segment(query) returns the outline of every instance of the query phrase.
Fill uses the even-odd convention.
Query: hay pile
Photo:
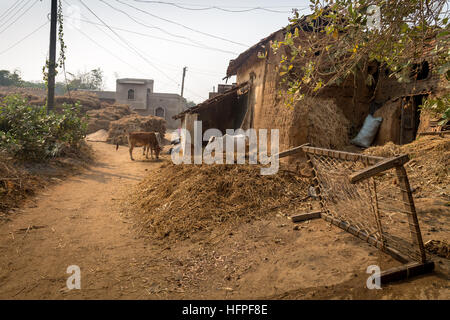
[[[55,109],[57,110],[61,107],[63,103],[69,104],[73,104],[79,102],[81,106],[82,113],[85,113],[90,110],[97,109],[101,109],[101,102],[95,94],[89,92],[79,91],[71,91],[70,93],[63,96],[55,96]],[[31,105],[40,106],[45,105],[46,101],[46,97],[39,97],[41,98],[28,100]]]
[[[312,146],[335,149],[341,149],[349,144],[348,132],[350,123],[341,109],[340,110],[332,99],[306,97],[295,104],[293,108],[288,108],[283,105],[278,106],[277,113],[271,112],[269,121],[276,121],[270,119],[279,119],[274,125],[280,128],[280,147],[286,149],[301,145],[309,142]]]
[[[430,195],[437,196],[442,195],[450,197],[450,139],[447,137],[443,138],[436,136],[423,136],[409,144],[399,146],[390,142],[382,146],[377,146],[366,149],[363,153],[377,156],[388,157],[403,154],[409,154],[411,161],[405,165],[412,187],[418,189],[414,196],[421,196]]]
[[[175,165],[171,163],[163,166],[138,185],[132,194],[131,205],[140,216],[144,231],[155,237],[181,240],[186,238],[190,238],[200,231],[210,231],[215,228],[225,228],[272,214],[277,207],[286,208],[293,205],[298,205],[300,200],[306,198],[308,182],[294,175],[281,171],[277,175],[265,176],[260,176],[260,167],[247,165]]]
[[[108,137],[108,133],[106,130],[102,129],[87,135],[86,137],[86,141],[99,142],[106,142]]]
[[[57,110],[61,107],[63,103],[72,104],[79,102],[82,106],[82,112],[85,113],[90,110],[97,109],[101,108],[101,102],[95,94],[89,92],[81,91],[71,91],[70,93],[63,96],[55,96],[55,109]],[[41,106],[45,105],[47,97],[46,91],[42,89],[23,88],[15,87],[0,87],[0,99],[1,99],[8,95],[14,94],[18,94],[25,98],[28,101],[30,105],[37,106]]]
[[[345,116],[342,110],[338,108],[334,101],[330,99],[315,99],[304,106],[306,110],[305,112],[308,120],[307,124],[309,141],[313,146],[334,149],[341,149],[349,144],[348,133],[350,122]]]
[[[115,144],[117,143],[122,144],[127,144],[127,133],[130,132],[140,131],[151,132],[159,132],[164,137],[166,130],[166,121],[162,118],[154,116],[143,116],[136,114],[132,114],[115,121],[110,122],[108,134],[108,138],[107,142]]]
[[[102,103],[100,109],[90,110],[86,113],[88,117],[88,125],[87,132],[88,134],[96,132],[100,130],[109,130],[110,122],[118,120],[133,113],[128,105],[123,105],[117,104],[111,105]]]
[[[0,99],[8,95],[14,94],[18,94],[28,99],[29,100],[37,100],[47,95],[47,93],[45,89],[35,88],[25,88],[10,86],[0,86]]]

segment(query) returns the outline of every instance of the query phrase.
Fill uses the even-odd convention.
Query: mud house
[[[116,80],[116,91],[92,91],[98,96],[100,100],[112,103],[126,104],[130,106],[132,110],[142,115],[152,115],[160,117],[166,120],[168,128],[175,129],[180,127],[180,122],[172,117],[184,111],[187,107],[187,101],[178,94],[154,92],[154,80],[146,79],[125,78]]]
[[[312,103],[320,112],[328,113],[327,117],[337,117],[330,113],[337,107],[336,113],[342,113],[348,121],[348,135],[354,135],[361,127],[363,121],[369,113],[373,113],[377,116],[382,116],[384,120],[376,140],[376,144],[383,144],[389,141],[399,144],[409,143],[414,140],[419,129],[420,119],[420,106],[424,98],[431,94],[439,94],[449,90],[448,83],[442,76],[432,73],[433,63],[433,56],[429,52],[418,60],[411,70],[411,78],[409,83],[400,83],[396,80],[388,77],[388,71],[381,68],[381,73],[377,63],[370,63],[367,68],[356,75],[356,80],[351,75],[341,86],[332,86],[325,89],[313,99],[305,99],[304,104]],[[299,105],[293,109],[297,113],[307,112],[303,115],[299,114],[292,114],[292,110],[288,110],[278,98],[279,80],[278,73],[276,69],[282,52],[275,55],[271,49],[271,44],[276,40],[280,41],[284,39],[285,29],[281,29],[262,40],[230,62],[227,72],[227,77],[237,75],[237,83],[252,82],[252,103],[249,107],[253,116],[252,122],[254,128],[267,128],[278,127],[287,147],[301,144],[307,142],[325,143],[324,147],[340,147],[345,139],[337,135],[335,140],[318,139],[312,135],[321,133],[314,130],[307,132],[313,127],[321,126],[320,123],[302,123],[305,117],[310,117],[309,113],[314,112],[311,108]],[[365,80],[368,74],[372,74],[375,84],[367,85]],[[258,57],[258,53],[266,53],[266,57],[262,59]],[[323,135],[331,134],[323,125]],[[335,105],[330,108],[324,108],[325,105]]]
[[[383,117],[383,121],[374,144],[383,144],[390,141],[400,145],[413,141],[420,130],[427,130],[427,121],[422,115],[422,121],[419,107],[426,96],[441,94],[449,90],[448,80],[432,72],[433,67],[432,40],[424,55],[411,68],[410,82],[400,84],[396,79],[388,78],[389,72],[373,62],[354,76],[350,75],[342,84],[324,88],[316,97],[307,97],[292,108],[288,108],[278,94],[280,87],[277,67],[284,51],[280,49],[276,55],[271,48],[272,42],[284,40],[286,29],[282,28],[262,40],[242,53],[235,59],[230,61],[226,74],[227,78],[236,75],[236,88],[217,95],[194,108],[188,110],[176,117],[185,122],[208,119],[210,123],[207,127],[213,124],[218,128],[233,124],[233,128],[280,129],[280,149],[285,149],[307,143],[320,147],[339,149],[349,144],[349,139],[359,131],[368,113]],[[233,108],[229,103],[240,103],[235,114],[230,112]],[[366,79],[370,73],[375,81],[368,86]],[[300,22],[298,27],[307,29],[307,25]],[[214,117],[210,115],[214,109]],[[233,95],[233,99],[228,98]]]

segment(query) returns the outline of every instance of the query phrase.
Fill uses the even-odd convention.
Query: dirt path
[[[97,155],[97,161],[90,169],[42,192],[34,199],[29,200],[20,212],[12,217],[12,221],[0,226],[0,298],[119,298],[125,296],[129,298],[139,298],[148,294],[143,288],[143,282],[132,283],[132,270],[136,265],[136,257],[143,258],[149,254],[144,241],[134,238],[128,227],[128,222],[121,218],[117,204],[129,186],[136,184],[148,171],[160,165],[159,162],[130,162],[127,148],[121,147],[117,153],[113,146],[102,143],[92,143]],[[75,290],[69,293],[65,290],[67,277],[66,270],[69,265],[79,265],[82,273],[82,290]]]
[[[365,287],[367,266],[375,264],[388,268],[399,264],[350,235],[319,220],[303,224],[296,231],[286,217],[276,212],[267,218],[238,226],[230,233],[218,229],[192,240],[173,243],[153,242],[138,236],[131,215],[123,213],[119,205],[130,189],[170,157],[164,156],[162,162],[144,161],[141,154],[136,162],[130,162],[127,148],[121,147],[117,153],[113,146],[103,143],[92,143],[98,159],[89,169],[41,192],[12,217],[10,222],[0,225],[0,299],[156,299],[179,298],[183,299],[264,298],[352,298],[357,299],[370,298],[450,298],[447,274],[439,273],[378,290],[369,290]],[[66,288],[67,266],[76,265],[81,269],[81,290],[70,291]]]

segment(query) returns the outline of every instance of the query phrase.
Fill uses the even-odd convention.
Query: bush
[[[46,107],[34,106],[30,106],[27,100],[18,95],[11,95],[4,98],[0,104],[0,148],[5,150],[18,158],[33,160],[42,160],[62,155],[64,149],[68,147],[75,148],[79,148],[81,142],[86,135],[87,123],[82,117],[80,112],[81,108],[78,103],[72,105],[64,104],[58,113],[53,112],[47,113]]]
[[[438,117],[440,117],[440,120],[439,125],[445,125],[449,120],[450,122],[450,94],[446,94],[446,95],[436,98],[428,98],[428,99],[424,101],[423,105],[420,107],[424,110],[428,110],[433,114]]]

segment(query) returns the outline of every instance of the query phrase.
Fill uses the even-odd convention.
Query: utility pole
[[[48,74],[48,85],[47,108],[47,112],[50,112],[54,108],[55,86],[56,64],[56,52],[57,30],[57,8],[58,0],[51,0],[51,16],[50,39],[49,57]]]
[[[182,84],[181,91],[181,96],[183,99],[184,91],[184,87],[185,79],[187,68],[188,67],[184,67],[183,70]]]

